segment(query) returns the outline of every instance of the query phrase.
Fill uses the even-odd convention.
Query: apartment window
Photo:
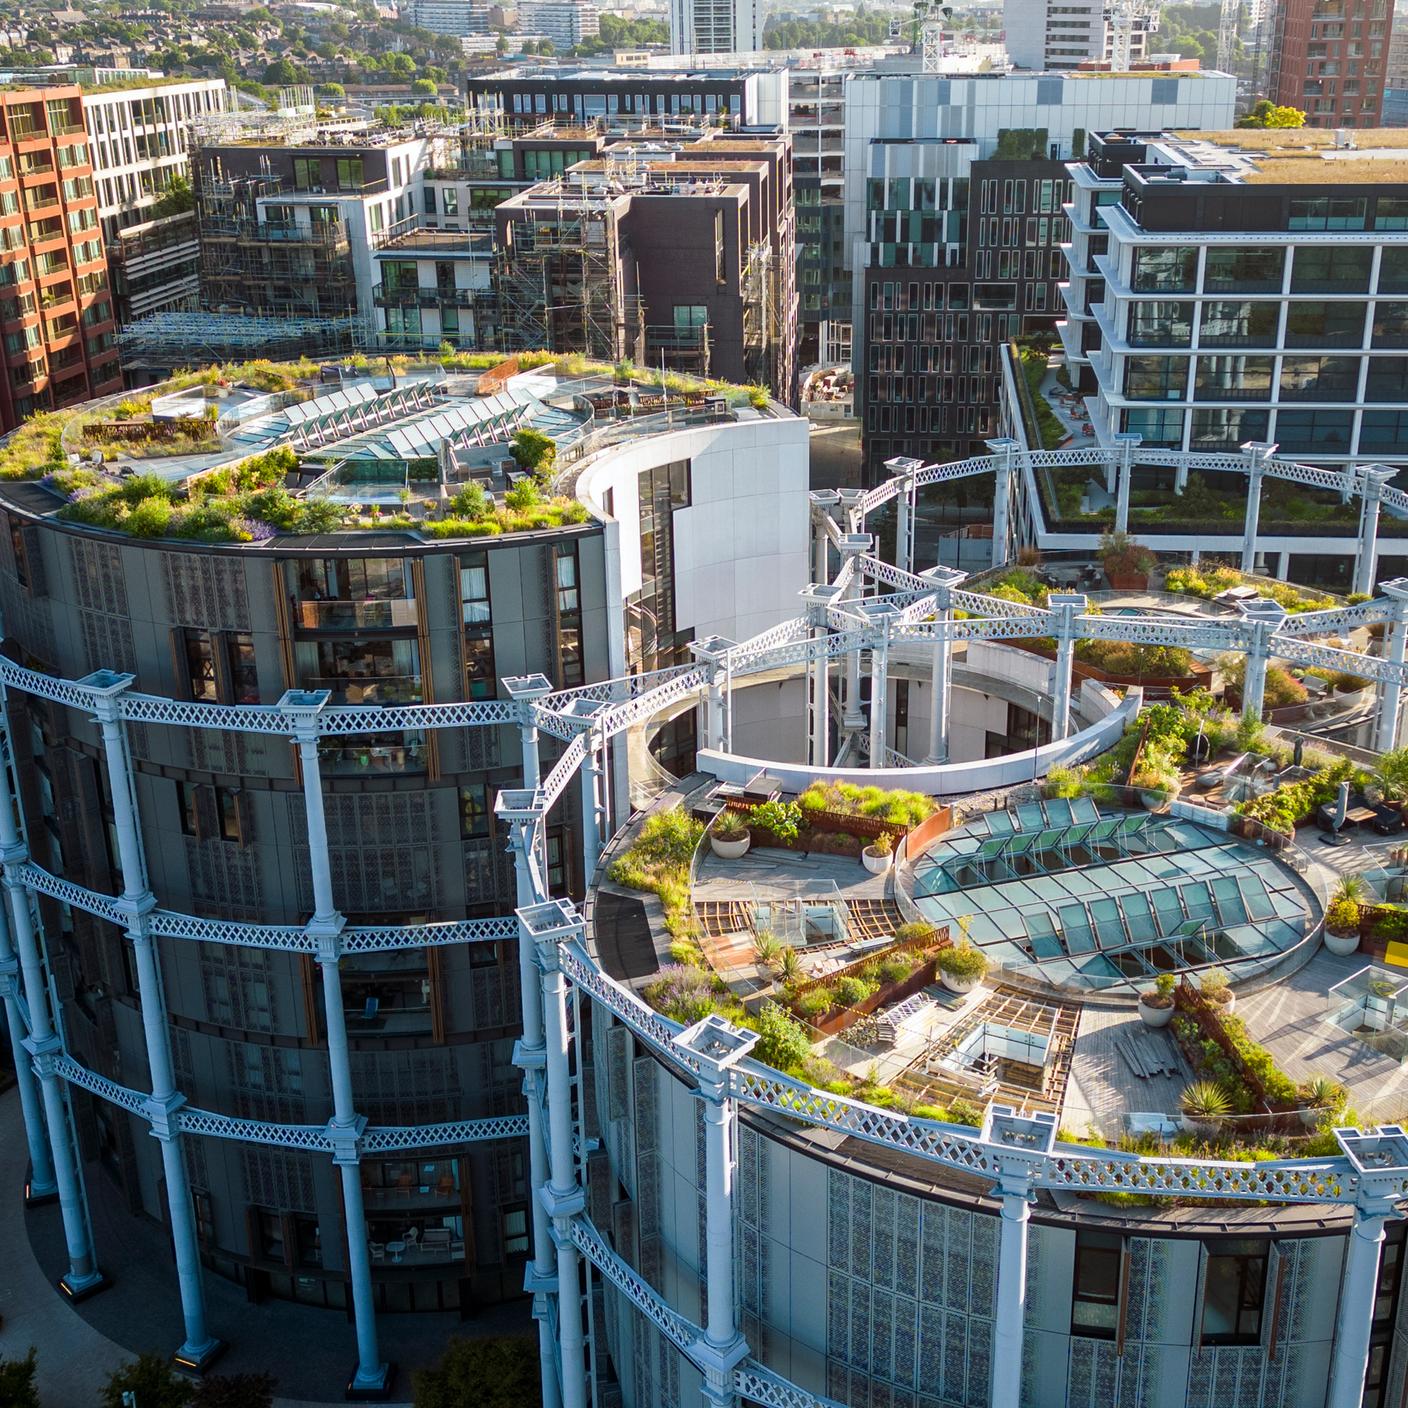
[[[1273,358],[1258,356],[1216,356],[1198,358],[1193,399],[1198,400],[1271,400],[1273,384]]]
[[[1368,291],[1373,249],[1366,246],[1302,246],[1295,250],[1291,279],[1291,292],[1320,292],[1347,293]]]
[[[294,189],[301,192],[310,192],[321,188],[321,164],[319,158],[303,157],[295,157],[293,161]]]
[[[1380,195],[1378,199],[1374,223],[1375,230],[1408,230],[1408,199]]]
[[[1357,399],[1358,378],[1361,359],[1350,357],[1296,358],[1283,358],[1280,382],[1280,400],[1351,401]]]
[[[1130,311],[1128,341],[1133,346],[1188,346],[1191,340],[1192,321],[1194,305],[1190,302],[1149,301],[1133,303]]]
[[[1370,358],[1364,399],[1368,402],[1408,402],[1408,358]]]
[[[1358,347],[1362,346],[1366,305],[1362,303],[1316,302],[1293,301],[1288,305],[1284,346],[1291,347]]]
[[[1281,410],[1277,416],[1275,438],[1282,450],[1289,453],[1345,455],[1349,452],[1354,414],[1348,410]]]
[[[1363,1408],[1387,1408],[1387,1369],[1401,1289],[1405,1249],[1405,1229],[1401,1222],[1390,1223],[1382,1252],[1372,1322],[1370,1355],[1366,1375]]]
[[[1135,250],[1132,288],[1141,292],[1193,292],[1196,282],[1197,250],[1190,247],[1156,248],[1142,247]]]
[[[1187,358],[1131,357],[1126,360],[1125,394],[1129,399],[1150,400],[1181,400],[1184,396],[1187,384]]]
[[[1088,1337],[1113,1339],[1117,1331],[1122,1257],[1122,1237],[1116,1233],[1094,1232],[1079,1228],[1076,1237],[1072,1302],[1071,1333]]]
[[[489,699],[495,697],[497,686],[494,656],[492,616],[489,588],[488,554],[485,550],[460,555],[461,610],[464,640],[466,685],[469,699]]]
[[[580,686],[585,680],[582,634],[582,620],[577,542],[571,541],[555,545],[556,600],[558,621],[558,647],[561,670],[561,685],[565,688]]]
[[[1181,448],[1183,435],[1184,417],[1183,410],[1147,409],[1130,409],[1125,412],[1124,430],[1141,435],[1145,445],[1169,448]]]
[[[459,212],[459,200],[457,188],[445,187],[441,189],[442,205],[442,212],[447,216],[457,216]]]
[[[1252,1345],[1260,1342],[1265,1295],[1269,1242],[1262,1239],[1243,1239],[1205,1245],[1204,1284],[1200,1342],[1204,1345]]]
[[[483,839],[491,836],[493,829],[493,816],[487,784],[480,782],[459,787],[459,798],[461,834],[463,839]]]
[[[364,165],[362,157],[338,157],[337,162],[337,181],[339,190],[350,191],[360,190],[364,183]]]
[[[219,696],[215,665],[215,653],[210,633],[198,630],[188,629],[180,631],[180,649],[186,677],[186,687],[190,698],[194,700],[216,702]]]
[[[230,699],[236,703],[259,703],[258,673],[252,636],[247,633],[229,633],[225,639],[225,649]]]
[[[1372,344],[1375,348],[1384,347],[1408,347],[1408,303],[1379,303],[1374,305],[1374,316],[1372,332]]]
[[[295,661],[301,689],[330,689],[336,702],[354,704],[394,704],[417,703],[422,699],[418,643],[413,639],[379,640],[361,637],[344,640],[299,641],[295,645]]]
[[[1291,199],[1289,205],[1288,230],[1362,230],[1366,228],[1367,199],[1363,197],[1312,196]]]
[[[1200,346],[1252,346],[1272,348],[1277,347],[1279,304],[1273,302],[1227,301],[1211,301],[1204,304],[1201,319]]]
[[[1236,448],[1250,440],[1266,441],[1270,414],[1266,409],[1227,408],[1193,411],[1190,448],[1199,451],[1217,451]]]
[[[1205,292],[1279,292],[1282,286],[1284,266],[1284,251],[1277,249],[1208,248],[1206,255],[1204,285]]]
[[[529,1221],[527,1205],[506,1206],[501,1209],[501,1232],[504,1256],[526,1256],[529,1251]]]
[[[1384,245],[1381,250],[1379,279],[1377,287],[1380,293],[1408,293],[1408,245]]]
[[[241,795],[237,790],[210,785],[176,782],[182,833],[200,840],[222,840],[241,844],[246,838],[246,829],[241,814]]]

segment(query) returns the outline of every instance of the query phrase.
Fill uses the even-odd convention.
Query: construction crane
[[[1110,39],[1110,59],[1112,72],[1127,72],[1133,60],[1134,39],[1136,35],[1157,33],[1159,26],[1159,16],[1148,9],[1148,0],[1109,0],[1105,7],[1104,16]]]
[[[1238,34],[1242,0],[1221,0],[1216,59],[1216,66],[1219,71],[1226,73],[1232,73]]]
[[[903,39],[906,26],[913,26],[912,48],[917,48],[921,55],[922,73],[936,73],[940,71],[943,25],[952,15],[953,5],[934,0],[914,0],[911,19],[907,21],[899,18],[892,19],[890,26],[890,37],[893,42]]]

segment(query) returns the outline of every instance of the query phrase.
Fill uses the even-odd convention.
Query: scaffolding
[[[124,365],[156,368],[246,360],[252,357],[288,358],[353,351],[366,341],[361,317],[337,318],[258,316],[199,311],[173,312],[158,312],[127,325],[117,335]]]
[[[642,359],[644,332],[639,296],[626,293],[620,250],[619,218],[614,197],[601,197],[558,181],[544,191],[536,191],[531,204],[514,209],[508,237],[496,249],[493,277],[503,347],[507,352],[538,349],[578,353],[607,362]]]
[[[782,271],[772,245],[760,240],[749,247],[742,280],[744,372],[747,380],[763,385],[781,386],[783,382],[782,360],[785,340],[781,335],[785,324],[782,287]]]

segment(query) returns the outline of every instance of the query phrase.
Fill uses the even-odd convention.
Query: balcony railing
[[[435,287],[402,287],[379,284],[373,288],[373,302],[380,307],[393,307],[416,306],[428,308],[449,307],[469,308],[475,305],[477,291],[467,288]]]
[[[338,776],[365,776],[377,774],[389,775],[424,772],[427,766],[427,752],[423,738],[409,733],[403,741],[325,740],[320,743],[319,756],[322,769],[326,774]]]
[[[315,601],[294,599],[293,605],[296,625],[307,630],[326,630],[355,628],[376,629],[415,628],[418,620],[415,600],[410,598],[390,598],[382,600],[348,601],[340,600]]]

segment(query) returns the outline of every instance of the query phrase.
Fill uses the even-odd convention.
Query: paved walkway
[[[54,1284],[64,1268],[64,1244],[59,1209],[54,1205],[25,1213],[20,1196],[27,1160],[16,1090],[0,1097],[0,1344],[0,1357],[22,1356],[31,1344],[38,1350],[40,1395],[44,1408],[85,1408],[98,1402],[102,1386],[115,1368],[144,1350],[168,1354],[181,1342],[181,1324],[175,1271],[163,1234],[146,1219],[130,1215],[100,1169],[88,1166],[99,1265],[114,1279],[111,1288],[76,1307],[63,1300]],[[341,1312],[274,1300],[251,1305],[241,1288],[207,1270],[204,1280],[210,1328],[231,1343],[216,1372],[274,1372],[284,1396],[275,1400],[279,1408],[303,1408],[342,1401],[342,1390],[355,1358],[354,1328]],[[434,1363],[451,1336],[530,1335],[533,1331],[526,1300],[489,1308],[464,1322],[454,1313],[381,1314],[378,1318],[382,1354],[398,1364],[397,1397],[409,1399],[412,1370]]]

